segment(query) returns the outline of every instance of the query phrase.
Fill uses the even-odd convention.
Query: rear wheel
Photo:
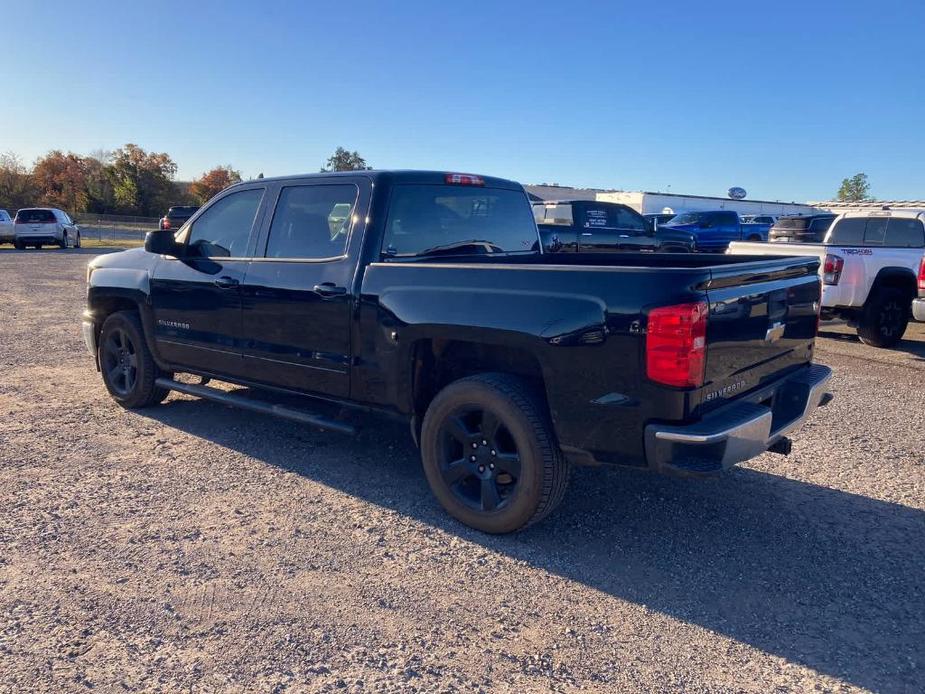
[[[23,250],[27,247],[24,244],[18,241],[14,241],[14,248],[17,250]]]
[[[569,477],[569,466],[557,445],[545,405],[523,380],[505,374],[491,373],[464,378],[449,385],[436,396],[428,409],[423,422],[421,441],[423,467],[432,491],[448,513],[465,524],[488,533],[507,533],[525,527],[546,517],[562,501]]]
[[[863,308],[858,323],[857,332],[862,342],[872,346],[885,348],[895,346],[902,338],[908,325],[911,302],[907,294],[898,289],[892,288],[884,288],[878,290],[868,299]]]
[[[750,235],[747,240],[750,242],[760,242],[762,241],[762,237],[758,235]]]
[[[131,409],[145,407],[159,403],[165,399],[170,391],[155,386],[155,380],[160,374],[144,339],[142,326],[137,312],[122,311],[110,315],[103,324],[99,342],[99,361],[104,383],[113,399],[124,407]]]

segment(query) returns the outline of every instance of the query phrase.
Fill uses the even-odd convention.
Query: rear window
[[[828,243],[840,245],[852,245],[902,247],[925,247],[925,228],[920,220],[904,218],[871,217],[869,218],[850,218],[842,220],[832,227]]]
[[[552,224],[570,226],[573,224],[573,210],[571,204],[542,204],[533,206],[534,215],[535,219],[538,224]]]
[[[17,212],[15,221],[19,223],[51,223],[57,221],[53,212],[49,210],[35,209],[24,209]]]
[[[799,230],[803,230],[807,228],[810,222],[810,218],[804,218],[793,217],[789,218],[779,218],[774,225],[776,229]]]
[[[514,190],[440,185],[408,184],[394,186],[383,242],[383,255],[395,257],[439,255],[537,252],[540,248],[536,224],[525,194]]]

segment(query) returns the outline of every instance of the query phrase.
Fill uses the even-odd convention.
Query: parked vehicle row
[[[488,533],[509,532],[541,520],[563,499],[571,465],[616,464],[687,476],[708,476],[767,451],[788,454],[791,433],[828,399],[829,368],[812,363],[820,297],[817,257],[581,252],[547,253],[523,186],[503,179],[456,173],[359,171],[249,181],[225,189],[178,229],[149,232],[144,248],[99,256],[90,263],[83,335],[112,399],[128,409],[156,405],[172,390],[344,432],[354,432],[354,424],[324,417],[292,404],[291,396],[316,396],[366,413],[379,412],[408,421],[432,492],[452,517]],[[205,384],[210,378],[263,390],[266,398],[247,398]],[[200,385],[173,378],[178,371],[201,376]]]
[[[842,318],[857,328],[860,339],[867,344],[879,347],[891,347],[901,340],[906,330],[917,293],[925,288],[925,225],[925,214],[911,211],[875,211],[846,213],[834,218],[822,243],[789,243],[781,241],[771,244],[731,243],[728,251],[737,255],[812,256],[818,258],[823,287],[822,298],[822,318]],[[919,304],[914,315],[925,317],[925,312]],[[810,229],[822,216],[807,219]]]
[[[81,246],[80,230],[76,223],[62,210],[55,208],[25,208],[18,210],[12,220],[7,210],[0,210],[0,243],[11,243],[20,250],[29,246],[40,248],[46,245],[55,245],[63,249],[70,247],[77,248]]]
[[[693,252],[695,248],[693,234],[667,229],[652,229],[644,217],[632,208],[622,204],[589,200],[533,202],[533,211],[543,244],[543,249],[549,252]]]

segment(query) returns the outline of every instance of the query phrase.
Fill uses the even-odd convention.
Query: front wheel
[[[139,316],[136,312],[120,311],[109,316],[104,322],[99,339],[99,361],[104,384],[114,400],[125,408],[132,409],[145,407],[159,403],[167,397],[169,391],[155,386],[155,380],[160,374],[144,339],[143,330]]]
[[[490,373],[465,378],[452,383],[439,392],[428,408],[423,423],[421,441],[423,467],[431,490],[450,515],[469,526],[488,533],[509,533],[545,518],[562,501],[568,481],[570,468],[556,443],[551,423],[543,400],[522,380],[506,374]]]
[[[867,300],[861,312],[857,330],[859,337],[863,343],[876,347],[887,348],[896,345],[902,338],[908,325],[911,302],[907,294],[895,288],[887,288],[879,290]]]
[[[74,248],[78,249],[81,248],[81,236],[79,232],[78,232],[76,236],[74,247]]]
[[[67,249],[68,245],[68,238],[67,233],[64,233],[60,242],[59,243],[59,247],[62,249]]]
[[[14,241],[14,248],[17,250],[25,250],[26,246],[22,243],[18,241]]]

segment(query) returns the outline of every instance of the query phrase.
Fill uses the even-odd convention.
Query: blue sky
[[[0,151],[14,150],[28,162],[54,147],[84,153],[130,142],[174,156],[181,179],[191,179],[217,164],[229,163],[249,177],[315,171],[338,144],[358,151],[376,168],[431,168],[501,175],[528,183],[549,182],[585,186],[722,195],[732,184],[746,187],[751,198],[799,200],[831,198],[842,178],[864,170],[877,197],[925,199],[925,56],[919,36],[925,20],[925,2],[722,2],[596,3],[574,2],[280,2],[53,2],[0,0],[0,15],[8,42],[0,60]]]

